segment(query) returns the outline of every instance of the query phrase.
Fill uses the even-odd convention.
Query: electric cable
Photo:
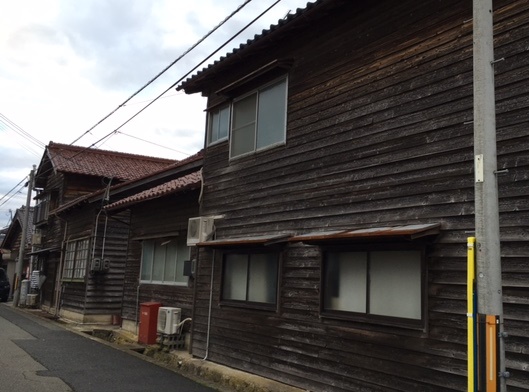
[[[136,139],[140,141],[154,145],[158,147],[164,148],[187,156],[190,156],[191,154],[168,147],[151,141],[143,139],[139,137],[125,133],[122,131],[118,131],[117,133]]]
[[[25,138],[40,148],[44,148],[46,144],[42,142],[16,124],[6,116],[4,114],[0,113],[0,121],[4,123],[5,125],[13,130],[17,133]]]
[[[221,45],[213,52],[163,92],[152,100],[143,108],[116,129],[90,145],[71,157],[65,159],[71,160],[80,154],[94,146],[100,142],[119,132],[120,129],[159,99],[167,92],[173,88],[193,72],[217,53],[230,42],[269,11],[282,0],[277,0],[242,28],[235,34]],[[127,103],[135,96],[153,82],[173,65],[224,24],[228,20],[241,10],[245,6],[253,0],[247,0],[242,4],[211,31],[207,33],[204,37],[191,47],[146,84],[132,95],[115,109],[70,144],[71,145],[79,140],[112,115]],[[3,203],[0,206],[3,205],[22,189],[21,187],[16,193]],[[26,179],[24,177],[8,194]],[[52,170],[48,168],[43,174]],[[133,137],[133,136],[125,134],[125,135]],[[39,143],[43,143],[35,139]],[[7,195],[6,194],[0,201]]]
[[[22,185],[20,188],[7,199],[1,204],[0,203],[0,207],[4,205],[9,201],[16,195],[19,193],[21,193],[21,191],[25,186],[26,185]]]
[[[149,107],[160,98],[167,92],[176,86],[193,72],[205,63],[225,46],[250,26],[281,1],[282,0],[276,0],[274,3],[262,12],[255,18],[222,44],[218,48],[199,63],[188,72],[160,94],[152,101],[146,105],[118,127],[84,149],[80,151],[76,154],[72,156],[72,159],[87,150],[106,139],[116,134],[120,129],[131,121]]]
[[[224,20],[211,30],[172,62],[161,71],[154,77],[138,90],[134,93],[121,104],[111,112],[76,139],[70,144],[72,145],[78,141],[83,137],[125,105],[125,104],[151,84],[163,74],[177,62],[180,60],[195,48],[219,28],[223,25],[243,8],[253,0],[247,0],[242,4],[228,16]],[[155,98],[158,99],[159,97]]]

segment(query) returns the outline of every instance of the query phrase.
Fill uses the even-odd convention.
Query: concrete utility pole
[[[477,306],[479,314],[495,315],[499,317],[499,323],[498,330],[501,336],[498,349],[499,358],[498,369],[500,377],[500,391],[506,391],[505,354],[503,334],[503,311],[499,221],[497,170],[494,70],[493,25],[493,13],[492,0],[473,0],[474,48],[474,143],[475,165],[475,220],[477,244],[476,249],[476,273],[478,302]]]
[[[26,238],[29,222],[29,212],[31,200],[32,191],[34,187],[34,177],[36,166],[33,164],[33,168],[30,173],[29,178],[27,196],[23,223],[22,228],[21,238],[18,259],[16,266],[16,276],[17,280],[13,300],[13,306],[17,307],[19,305],[21,284],[21,277],[23,268],[23,264],[25,248]]]

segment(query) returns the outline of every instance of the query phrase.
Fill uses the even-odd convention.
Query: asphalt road
[[[80,335],[64,328],[51,321],[12,309],[3,303],[0,307],[0,391],[19,392],[141,392],[161,391],[182,392],[210,392],[214,390],[187,379],[174,372],[125,352]]]

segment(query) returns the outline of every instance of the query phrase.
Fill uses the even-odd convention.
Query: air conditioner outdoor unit
[[[178,326],[181,320],[181,308],[169,307],[160,307],[158,312],[157,327],[157,332],[163,334],[174,334],[177,332]]]
[[[190,218],[188,222],[187,243],[188,246],[193,246],[200,242],[204,241],[212,234],[213,230],[213,225],[214,221],[213,217],[196,217],[194,218]]]

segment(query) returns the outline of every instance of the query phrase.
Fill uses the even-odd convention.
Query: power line
[[[185,153],[185,152],[174,149],[160,144],[140,138],[139,137],[128,134],[121,131],[118,131],[117,133],[136,139],[141,141],[147,143],[163,148],[180,153],[187,156],[189,156],[192,154]]]
[[[42,142],[16,124],[0,112],[0,120],[4,125],[32,143],[36,145],[36,146],[40,148],[44,148],[46,144]]]
[[[277,0],[267,8],[230,38],[221,45],[213,52],[189,71],[176,82],[159,95],[153,99],[145,106],[116,129],[72,156],[64,159],[71,160],[82,153],[88,150],[97,144],[119,132],[120,129],[159,99],[167,92],[173,88],[222,49],[225,46],[279,3],[282,0]],[[165,72],[173,65],[192,50],[237,13],[252,0],[247,0],[242,4],[218,25],[184,53],[180,56],[162,71],[115,109],[70,144],[72,145],[95,128],[131,100],[135,96],[144,89]],[[43,174],[52,170],[48,168]],[[26,179],[25,178],[19,183],[13,189]],[[1,205],[0,206],[4,205],[9,199]],[[130,135],[127,136],[135,137]]]
[[[0,203],[0,207],[4,205],[9,201],[16,195],[19,193],[21,193],[21,190],[26,186],[24,185],[23,184],[20,188],[7,199],[1,204]],[[23,182],[25,180],[24,178]]]
[[[116,134],[120,129],[131,121],[149,107],[160,98],[167,92],[176,86],[198,68],[201,66],[218,52],[225,46],[260,18],[281,1],[282,0],[276,0],[274,3],[262,12],[255,18],[241,29],[235,34],[221,45],[213,52],[209,55],[203,60],[194,67],[187,73],[165,90],[153,100],[146,105],[118,127],[98,140],[76,154],[72,156],[72,159],[85,151],[106,139]]]
[[[111,112],[76,139],[71,143],[72,145],[78,141],[122,107],[134,97],[157,79],[176,63],[180,60],[201,43],[236,14],[249,3],[253,0],[247,0],[242,4],[219,24],[211,30],[172,62],[154,77]],[[158,99],[159,97],[155,98]]]
[[[26,177],[25,177],[17,184],[3,196],[2,197],[1,199],[0,197],[0,202],[6,197],[13,191],[14,191],[16,187],[17,187],[28,178]]]

